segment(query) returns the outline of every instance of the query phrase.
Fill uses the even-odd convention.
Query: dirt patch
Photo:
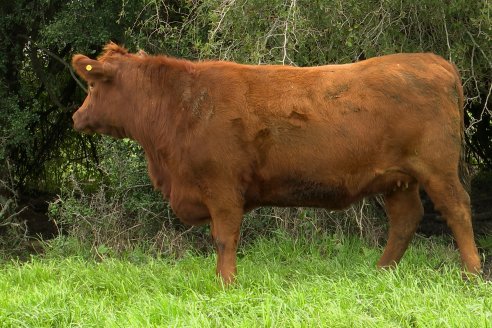
[[[55,196],[41,193],[33,193],[31,194],[26,194],[21,196],[18,202],[18,211],[21,211],[19,215],[19,222],[25,222],[27,229],[26,235],[42,239],[50,239],[58,235],[58,229],[55,223],[48,218],[48,208],[49,202],[53,201]]]

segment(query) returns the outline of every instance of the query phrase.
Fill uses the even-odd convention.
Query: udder
[[[367,194],[388,193],[400,190],[406,190],[409,186],[409,184],[416,182],[416,179],[411,175],[399,170],[388,170],[383,172],[376,172],[376,176],[364,189],[364,193]]]

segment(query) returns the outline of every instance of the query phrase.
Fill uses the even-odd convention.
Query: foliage
[[[82,100],[83,95],[69,69],[70,58],[76,51],[96,55],[109,39],[124,43],[125,28],[136,19],[135,15],[129,14],[139,10],[135,5],[116,1],[70,1],[27,1],[2,2],[1,11],[7,13],[0,18],[0,32],[2,36],[0,44],[0,138],[0,160],[8,159],[12,163],[17,187],[22,190],[39,188],[54,191],[60,187],[60,179],[69,170],[68,163],[89,158],[97,162],[97,139],[81,137],[71,130],[71,114]]]
[[[214,256],[197,256],[191,252],[179,261],[142,256],[137,253],[123,261],[114,259],[97,262],[74,256],[46,254],[47,258],[35,257],[27,263],[10,262],[3,264],[0,274],[0,325],[5,327],[18,326],[34,327],[73,326],[116,327],[121,326],[144,327],[388,327],[489,327],[492,316],[491,283],[478,278],[472,281],[462,281],[456,251],[449,248],[449,243],[442,240],[420,240],[409,249],[400,266],[394,270],[377,270],[374,265],[381,251],[366,244],[357,238],[342,238],[336,235],[326,235],[316,240],[291,239],[279,232],[275,238],[258,241],[241,250],[243,255],[239,260],[239,284],[224,290],[214,277]]]
[[[98,167],[104,177],[97,186],[90,183],[85,185],[76,177],[72,175],[67,177],[60,194],[56,200],[50,204],[49,212],[51,218],[57,222],[62,228],[62,234],[71,236],[93,256],[100,259],[110,256],[120,256],[139,248],[147,252],[178,256],[185,251],[187,246],[182,243],[182,234],[186,231],[184,227],[176,226],[177,220],[173,217],[167,204],[163,202],[160,194],[151,190],[151,185],[146,172],[146,166],[139,148],[137,144],[129,140],[119,142],[106,137],[101,140],[99,151],[101,155],[101,161]],[[56,245],[46,244],[51,247]],[[68,242],[72,242],[69,237]]]
[[[109,37],[120,42],[124,40],[125,27],[135,20],[135,15],[123,15],[125,9],[139,11],[132,5],[116,1],[106,1],[102,4],[97,1],[56,1],[39,0],[33,1],[21,0],[17,1],[4,1],[0,3],[0,226],[0,245],[9,245],[9,249],[17,249],[20,243],[26,241],[28,232],[25,222],[16,215],[24,209],[19,202],[19,197],[31,193],[52,193],[58,191],[64,178],[72,173],[74,166],[81,168],[76,174],[87,180],[100,176],[94,166],[98,161],[97,151],[99,138],[83,137],[72,132],[70,115],[83,99],[83,94],[69,71],[70,56],[77,51],[96,54]],[[119,17],[114,17],[114,11],[121,13]]]
[[[0,151],[0,224],[0,234],[6,244],[12,241],[7,235],[17,236],[26,235],[21,223],[12,220],[20,209],[5,204],[16,204],[19,193],[48,192],[61,195],[51,208],[53,219],[61,220],[63,231],[79,236],[95,250],[111,245],[119,252],[135,239],[147,240],[151,245],[161,238],[163,245],[178,236],[186,236],[200,244],[207,232],[206,228],[188,231],[176,227],[169,209],[149,187],[134,187],[147,184],[144,162],[139,148],[128,142],[109,142],[104,138],[75,134],[71,128],[71,114],[84,99],[83,85],[70,69],[70,56],[79,52],[95,57],[108,40],[124,44],[132,50],[142,48],[151,53],[164,53],[190,59],[222,59],[257,64],[321,65],[327,63],[346,63],[384,54],[398,52],[431,51],[455,62],[460,69],[466,93],[466,122],[471,159],[482,170],[490,170],[492,166],[492,123],[490,106],[492,86],[492,37],[491,2],[487,0],[446,2],[433,0],[404,1],[390,0],[366,1],[346,0],[202,0],[198,1],[180,0],[107,0],[101,1],[22,0],[1,2],[0,7]],[[359,221],[367,225],[377,208],[361,205],[366,214],[347,220],[328,211],[299,209],[264,209],[253,212],[245,221],[244,237],[252,236],[269,224],[308,234],[308,230],[324,229],[335,221],[338,228],[348,222],[355,232],[376,231],[365,236],[377,243],[381,232],[371,226],[361,231]],[[361,208],[353,207],[348,215],[352,217]],[[299,215],[307,220],[297,222]],[[123,239],[116,242],[115,235]],[[153,219],[157,214],[161,221]]]

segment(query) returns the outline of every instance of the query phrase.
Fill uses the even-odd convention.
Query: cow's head
[[[75,130],[87,133],[98,133],[110,135],[114,137],[125,137],[128,133],[125,129],[125,111],[130,104],[129,103],[127,86],[122,77],[120,64],[117,59],[118,55],[116,49],[121,53],[120,56],[124,56],[126,50],[112,43],[107,45],[105,54],[97,60],[91,59],[89,57],[79,54],[73,56],[72,65],[76,71],[87,83],[89,88],[88,94],[82,105],[72,116]]]

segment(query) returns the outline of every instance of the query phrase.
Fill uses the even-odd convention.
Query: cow
[[[262,206],[296,206],[342,209],[368,196],[382,193],[386,213],[389,219],[389,237],[377,267],[391,267],[400,261],[424,214],[418,190],[424,189],[452,231],[459,249],[465,272],[478,274],[482,269],[473,234],[469,196],[460,180],[459,169],[464,134],[463,91],[459,74],[455,65],[432,53],[396,54],[377,57],[350,64],[303,67],[276,65],[246,65],[224,61],[190,61],[163,55],[134,54],[114,43],[108,43],[97,60],[79,54],[73,55],[72,66],[89,85],[89,92],[81,107],[73,114],[74,129],[81,132],[105,134],[117,138],[130,138],[142,145],[148,165],[148,172],[153,185],[170,203],[172,210],[183,223],[191,225],[210,224],[212,239],[218,255],[216,272],[227,285],[236,278],[236,253],[243,213]]]

